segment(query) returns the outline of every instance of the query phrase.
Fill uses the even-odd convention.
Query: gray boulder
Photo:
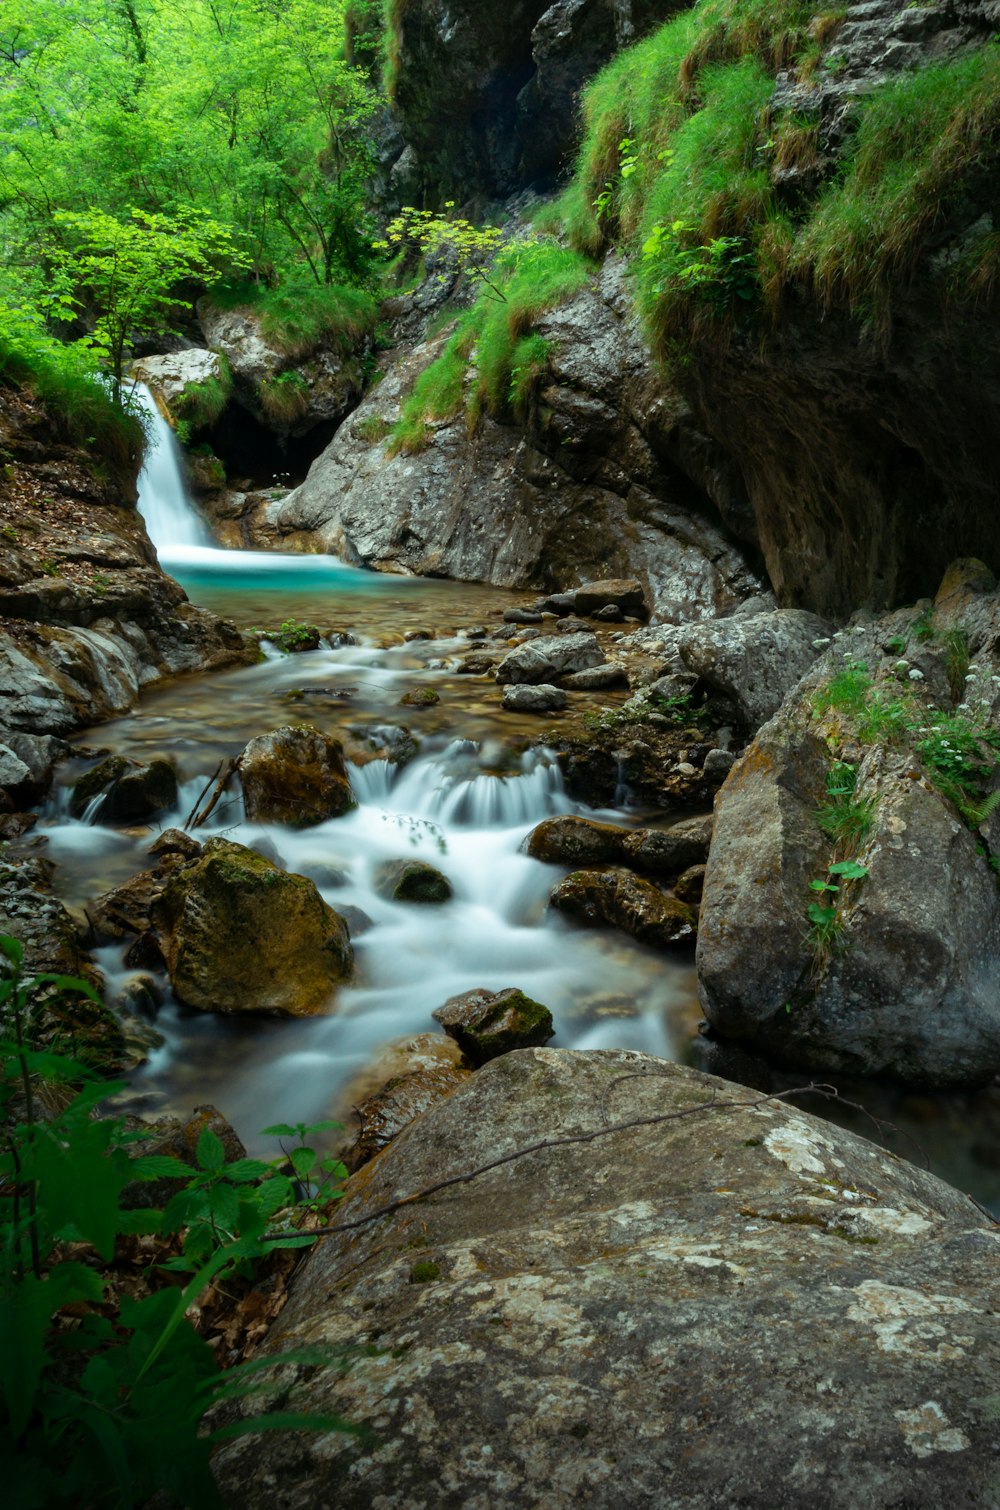
[[[518,646],[504,657],[496,668],[495,677],[499,683],[548,683],[570,674],[602,664],[605,658],[595,634],[587,633],[545,636]]]
[[[742,723],[754,730],[775,713],[789,691],[793,689],[818,658],[833,632],[831,624],[806,611],[786,609],[748,617],[737,615],[681,628],[673,640],[688,671],[731,700]]]
[[[413,1510],[419,1506],[547,1507],[792,1510],[811,1505],[828,1510],[939,1510],[957,1497],[984,1510],[995,1503],[1000,1230],[966,1198],[937,1179],[791,1106],[643,1054],[529,1049],[495,1059],[415,1122],[349,1186],[333,1225],[358,1223],[310,1251],[264,1349],[275,1355],[306,1345],[353,1357],[349,1369],[288,1362],[274,1385],[282,1410],[335,1413],[372,1434],[274,1433],[224,1444],[213,1461],[224,1499],[252,1510],[302,1510],[333,1502],[343,1510]],[[378,1215],[390,1202],[486,1166],[474,1179]],[[254,1399],[232,1409],[248,1415],[262,1406]]]
[[[516,988],[506,988],[498,992],[479,989],[465,992],[450,999],[431,1015],[458,1045],[471,1063],[477,1068],[490,1060],[519,1048],[542,1047],[554,1034],[553,1018],[549,1009]]]
[[[504,686],[501,701],[504,711],[528,712],[542,714],[561,710],[566,707],[568,700],[567,692],[545,683],[538,685],[516,684]]]

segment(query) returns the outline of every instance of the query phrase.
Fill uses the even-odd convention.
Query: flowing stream
[[[545,751],[526,747],[538,724],[501,712],[495,686],[457,673],[458,655],[470,651],[469,628],[497,619],[511,597],[499,589],[359,572],[332,558],[221,550],[213,547],[188,497],[174,436],[149,399],[155,438],[140,484],[140,507],[162,564],[183,583],[193,600],[246,626],[275,627],[287,618],[314,622],[335,641],[307,654],[284,655],[271,648],[260,665],[167,684],[146,694],[139,711],[82,735],[78,743],[142,759],[166,753],[177,763],[181,787],[177,807],[158,826],[181,826],[220,760],[238,754],[249,738],[285,723],[306,721],[344,740],[357,807],[351,814],[304,830],[246,822],[238,792],[220,805],[198,837],[223,834],[314,880],[327,902],[352,918],[357,971],[328,1016],[297,1021],[227,1018],[183,1009],[160,980],[154,1047],[132,1076],[126,1104],[150,1116],[214,1101],[252,1148],[268,1149],[257,1132],[277,1120],[308,1121],[345,1113],[382,1045],[434,1029],[432,1011],[462,990],[517,986],[552,1009],[560,1048],[627,1047],[670,1058],[686,1058],[699,1015],[693,954],[655,954],[618,933],[574,929],[546,909],[547,894],[563,872],[521,853],[526,834],[546,816],[583,809],[566,795],[557,765]],[[865,1104],[918,1136],[935,1170],[984,1200],[1000,1203],[1000,1160],[992,1160],[1000,1118],[997,1095],[921,1097],[887,1087],[865,1087]],[[41,822],[64,899],[79,906],[146,867],[154,829],[101,826],[67,817],[68,784],[86,765],[70,762]],[[439,907],[387,902],[374,891],[372,874],[382,861],[412,856],[427,860],[449,876],[454,899]],[[98,952],[113,998],[137,984],[116,946]],[[385,730],[410,730],[419,752],[402,767],[372,756],[371,750],[401,737]],[[665,823],[682,816],[621,809],[597,815],[621,823]],[[400,698],[417,687],[438,694],[428,706],[401,706]],[[866,1118],[837,1113],[837,1119],[873,1136]],[[904,1137],[898,1151],[915,1156]]]

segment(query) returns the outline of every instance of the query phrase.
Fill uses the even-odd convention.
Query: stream
[[[147,1116],[189,1113],[194,1104],[214,1102],[253,1152],[274,1152],[258,1130],[276,1121],[307,1122],[345,1115],[363,1092],[366,1068],[391,1041],[437,1030],[430,1014],[459,991],[517,986],[550,1008],[556,1024],[555,1048],[629,1048],[688,1062],[699,1013],[693,951],[669,956],[646,949],[620,933],[577,929],[546,909],[548,893],[564,871],[524,856],[521,844],[538,821],[558,813],[579,812],[621,823],[667,824],[688,814],[644,813],[627,805],[596,813],[569,799],[552,755],[527,744],[538,733],[538,721],[501,712],[495,684],[457,673],[458,657],[473,648],[468,631],[497,623],[514,596],[498,588],[361,572],[330,558],[215,549],[188,496],[170,427],[153,410],[154,440],[140,483],[140,506],[161,563],[198,603],[245,627],[275,628],[287,619],[316,623],[325,636],[318,650],[287,655],[268,645],[260,665],[174,681],[145,693],[138,711],[80,735],[76,744],[142,759],[169,754],[179,770],[179,801],[158,827],[181,827],[221,760],[237,755],[250,738],[286,723],[307,722],[343,740],[357,809],[307,830],[245,821],[238,794],[221,803],[198,836],[225,835],[310,878],[334,909],[361,909],[367,925],[355,933],[356,978],[339,990],[330,1016],[295,1020],[226,1017],[190,1011],[177,1003],[163,979],[154,1027],[158,1037],[118,1104]],[[996,1091],[939,1096],[852,1081],[845,1091],[900,1128],[889,1145],[1000,1210],[1000,1099]],[[84,756],[66,763],[41,821],[63,901],[79,907],[149,865],[147,851],[159,828],[102,826],[68,817],[69,785],[87,765]],[[449,877],[454,900],[437,908],[385,901],[372,888],[373,871],[381,862],[406,857],[426,859]],[[97,951],[112,1001],[139,975],[122,966],[123,945]],[[401,737],[384,729],[408,729],[418,751],[404,766],[372,757],[371,748]],[[869,1117],[837,1106],[834,1119],[870,1137],[876,1134]],[[400,706],[402,696],[425,688],[439,699],[425,706]],[[831,1116],[828,1105],[810,1101],[807,1109]]]

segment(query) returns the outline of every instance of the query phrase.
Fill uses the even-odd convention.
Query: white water
[[[156,1025],[165,1040],[133,1077],[132,1099],[142,1110],[187,1112],[196,1103],[213,1100],[252,1145],[258,1129],[278,1120],[308,1120],[330,1115],[344,1087],[387,1041],[436,1029],[431,1013],[450,996],[469,989],[517,986],[552,1009],[561,1047],[635,1047],[666,1056],[673,1051],[670,1017],[687,1009],[693,997],[692,965],[653,954],[619,935],[575,930],[547,911],[547,895],[562,873],[521,853],[526,834],[545,817],[574,810],[552,758],[531,750],[507,776],[494,774],[503,743],[465,738],[472,726],[458,703],[453,728],[426,736],[419,755],[402,770],[382,759],[349,768],[358,808],[346,816],[302,831],[245,822],[239,795],[221,805],[199,838],[217,834],[261,849],[288,869],[311,877],[334,909],[360,909],[371,922],[355,936],[356,971],[353,983],[336,994],[329,1016],[305,1021],[232,1020],[187,1011],[174,1001],[165,980]],[[166,717],[161,693],[128,719],[95,731],[96,738],[140,759],[162,752],[176,757],[182,784],[176,810],[160,819],[163,828],[183,824],[221,753],[236,753],[249,734],[319,713],[309,700],[282,708],[281,689],[326,688],[332,680],[361,688],[366,723],[397,724],[408,715],[398,699],[413,683],[432,684],[464,643],[452,637],[383,649],[369,641],[292,657],[271,653],[262,664],[196,685],[217,695],[199,699],[179,683]],[[223,551],[210,546],[185,491],[177,449],[168,426],[156,415],[150,457],[141,479],[140,507],[162,561],[200,565],[235,582],[293,578],[316,568],[339,581],[362,576],[334,560]],[[51,853],[77,903],[147,867],[152,831],[118,830],[95,824],[96,801],[81,820],[71,820],[58,796],[43,819]],[[378,896],[373,879],[381,862],[410,856],[427,860],[449,877],[454,898],[442,907],[395,903]],[[101,951],[111,996],[129,983],[118,947]],[[332,733],[359,717],[356,703],[322,719]],[[398,591],[398,584],[364,574],[363,588]]]

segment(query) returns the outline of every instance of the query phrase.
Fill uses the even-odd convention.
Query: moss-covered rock
[[[453,894],[451,884],[441,872],[426,862],[415,860],[398,860],[386,862],[378,867],[375,878],[375,890],[388,900],[429,904],[441,904],[450,900]]]
[[[469,1060],[477,1067],[517,1048],[542,1047],[554,1034],[553,1018],[549,1009],[515,988],[507,988],[497,993],[481,990],[468,991],[449,1000],[432,1015],[459,1045]]]
[[[244,1012],[307,1016],[327,1010],[337,985],[351,975],[353,956],[345,923],[322,899],[314,884],[302,876],[286,873],[255,852],[220,838],[207,842],[201,855],[174,871],[152,911],[174,992],[184,1004],[204,1010],[226,1013]]]
[[[655,948],[669,948],[681,942],[693,942],[696,928],[696,915],[691,907],[660,890],[656,885],[620,867],[603,871],[579,871],[572,873],[555,887],[550,896],[550,905],[579,922],[593,926],[612,926]]]
[[[298,827],[310,826],[341,815],[351,809],[355,803],[345,765],[342,744],[306,724],[282,727],[250,741],[239,758],[236,768],[242,785],[247,818],[259,821],[281,822]]]

